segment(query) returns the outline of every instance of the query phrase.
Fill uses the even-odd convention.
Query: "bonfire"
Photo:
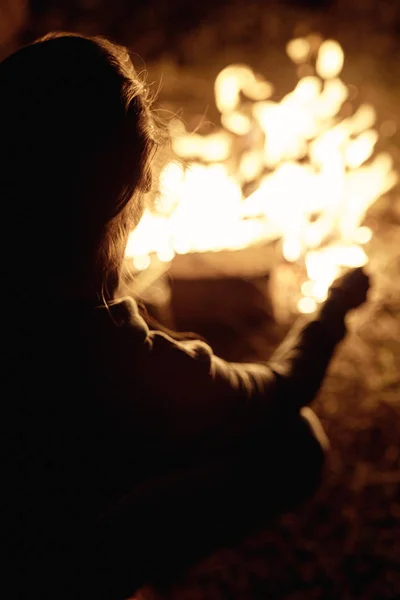
[[[373,235],[373,230],[364,223],[369,208],[398,182],[390,153],[375,151],[380,134],[388,137],[395,126],[389,120],[379,124],[374,106],[364,103],[356,104],[351,84],[346,84],[340,77],[344,62],[344,51],[337,41],[311,36],[289,40],[286,49],[298,75],[298,81],[293,90],[282,98],[275,98],[274,84],[244,64],[230,64],[218,74],[214,84],[215,102],[220,114],[220,124],[209,134],[188,131],[182,119],[174,118],[169,124],[174,157],[161,172],[160,191],[154,207],[147,209],[140,223],[130,236],[125,255],[136,274],[151,269],[155,262],[164,264],[167,270],[177,255],[239,250],[279,242],[280,248],[279,265],[293,265],[301,273],[297,293],[291,296],[295,312],[311,313],[323,302],[334,279],[347,269],[367,264],[368,258],[365,248]]]

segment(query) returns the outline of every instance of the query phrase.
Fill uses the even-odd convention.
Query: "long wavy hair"
[[[158,146],[165,141],[165,129],[160,128],[151,108],[152,100],[145,82],[136,72],[127,49],[104,38],[58,32],[49,34],[18,50],[0,63],[0,196],[2,225],[0,235],[1,297],[42,297],[47,294],[63,297],[70,295],[86,296],[96,301],[112,299],[117,287],[128,234],[138,222],[142,213],[144,199],[151,186],[152,157]]]

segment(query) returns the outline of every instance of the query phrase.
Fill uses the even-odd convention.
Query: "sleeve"
[[[147,428],[167,432],[176,440],[215,436],[222,440],[227,437],[234,437],[243,432],[294,414],[313,400],[320,387],[337,344],[345,335],[344,311],[323,308],[312,320],[298,321],[268,362],[251,364],[228,362],[214,355],[210,346],[200,341],[177,342],[165,334],[157,331],[149,331],[146,341],[146,353],[140,368],[140,384],[143,391],[142,395],[141,417],[147,421]]]

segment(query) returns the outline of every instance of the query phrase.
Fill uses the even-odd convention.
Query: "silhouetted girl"
[[[305,326],[291,333],[268,364],[231,364],[216,356],[204,341],[178,341],[163,332],[148,328],[133,299],[116,297],[128,234],[139,221],[151,184],[152,156],[164,136],[152,115],[147,89],[135,71],[127,50],[106,40],[62,33],[49,35],[15,52],[0,64],[1,336],[2,457],[2,543],[8,557],[3,571],[11,583],[5,597],[52,599],[127,598],[137,587],[157,574],[229,541],[269,515],[291,508],[310,494],[318,483],[328,442],[316,415],[307,406],[315,397],[337,343],[345,336],[345,312],[365,301],[369,278],[358,269],[341,281],[317,315]]]

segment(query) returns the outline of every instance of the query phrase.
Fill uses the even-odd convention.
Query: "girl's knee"
[[[311,433],[315,439],[318,443],[324,456],[327,454],[330,449],[330,443],[322,424],[320,420],[316,414],[310,407],[305,407],[301,409],[300,413],[303,420],[309,428]]]
[[[303,474],[304,481],[310,482],[310,492],[312,492],[320,485],[325,466],[328,453],[330,448],[330,444],[321,422],[313,410],[307,407],[301,410],[301,414],[302,432],[298,441],[300,446],[298,449],[298,456],[302,463],[300,470]]]

